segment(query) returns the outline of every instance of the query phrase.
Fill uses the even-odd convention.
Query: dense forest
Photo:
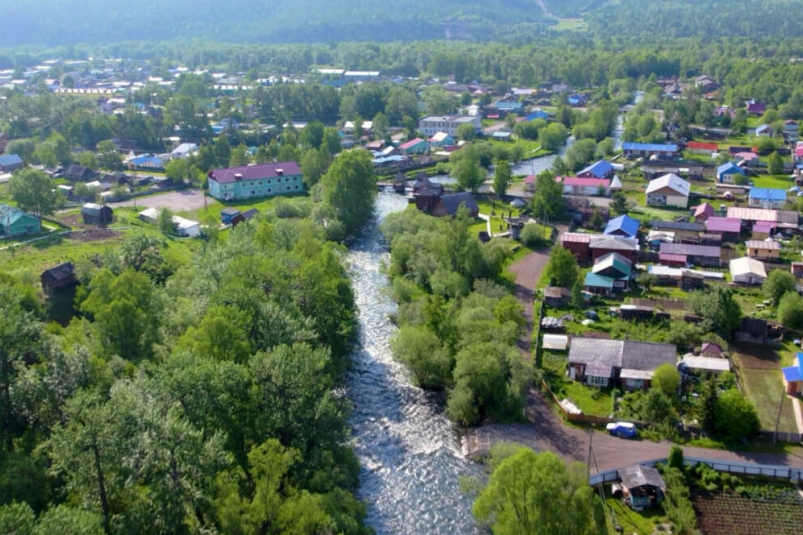
[[[295,3],[234,1],[225,2],[177,0],[173,2],[123,0],[112,4],[95,0],[70,5],[50,0],[0,0],[0,11],[3,15],[4,30],[0,35],[0,46],[35,44],[52,46],[129,41],[197,40],[201,42],[326,43],[345,41],[381,42],[447,38],[481,41],[527,42],[535,36],[555,33],[561,18],[582,16],[589,25],[582,27],[582,33],[607,40],[636,39],[640,42],[660,42],[668,38],[697,37],[708,39],[742,35],[761,37],[799,37],[803,31],[803,15],[796,0],[750,0],[735,3],[723,0],[702,3],[689,0],[662,2],[655,0],[623,0],[615,3],[598,0],[501,0],[460,2],[453,0],[434,2],[411,0],[398,7],[364,0],[351,0],[333,3],[322,0],[301,0]]]

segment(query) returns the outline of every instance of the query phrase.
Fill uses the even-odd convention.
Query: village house
[[[652,206],[669,206],[687,208],[690,191],[690,183],[678,176],[670,173],[651,181],[648,185],[646,191],[646,204]]]
[[[113,212],[112,208],[106,205],[101,205],[94,203],[87,203],[81,208],[81,213],[84,224],[107,225],[113,222]]]
[[[769,209],[781,209],[787,203],[787,190],[778,188],[756,188],[754,187],[750,189],[748,204],[751,207]]]
[[[714,216],[716,212],[714,208],[710,203],[704,202],[695,208],[694,215],[695,222],[700,223],[704,223],[710,217]]]
[[[6,155],[0,155],[0,173],[10,173],[14,171],[23,167],[24,163],[22,159],[19,155],[15,154],[10,154]]]
[[[759,116],[763,115],[766,111],[766,104],[754,101],[749,101],[746,107],[746,111],[748,115],[755,116]]]
[[[577,177],[582,178],[612,178],[615,172],[615,170],[612,164],[605,160],[599,160],[577,173]]]
[[[707,75],[700,75],[695,78],[694,82],[694,86],[699,88],[705,93],[709,93],[716,90],[720,87],[719,83],[714,79]]]
[[[430,146],[437,147],[443,147],[453,145],[455,144],[455,139],[447,133],[443,132],[439,132],[432,136],[428,141]]]
[[[561,234],[559,238],[561,247],[571,251],[580,263],[583,263],[588,261],[590,257],[590,244],[593,237],[598,235],[588,233],[566,232]]]
[[[612,386],[622,386],[628,389],[648,388],[654,371],[661,365],[667,363],[675,365],[677,350],[675,345],[634,341],[610,340],[593,338],[575,337],[571,342],[568,360],[571,378],[589,385],[604,388]]]
[[[4,204],[0,204],[0,236],[17,236],[27,234],[35,234],[41,232],[41,223],[39,219],[16,208]]]
[[[431,115],[423,117],[419,120],[418,129],[427,136],[432,136],[440,132],[446,133],[453,137],[457,137],[457,131],[460,126],[464,124],[469,124],[474,126],[475,132],[481,132],[482,128],[481,116],[447,115]]]
[[[606,254],[595,261],[591,271],[586,276],[584,282],[584,289],[589,292],[609,296],[616,292],[628,290],[632,271],[632,262],[620,254],[615,252]]]
[[[640,221],[627,215],[622,215],[610,220],[609,220],[602,234],[609,235],[621,236],[629,238],[637,238],[640,225]]]
[[[745,173],[743,169],[732,162],[727,162],[717,167],[717,181],[720,183],[734,183],[737,175],[745,176]]]
[[[705,272],[684,268],[676,268],[660,265],[649,265],[648,272],[656,277],[657,285],[672,286],[677,286],[686,291],[691,291],[703,288],[705,285],[705,280],[710,279],[723,281],[724,277],[722,273],[714,272]]]
[[[785,390],[788,395],[799,396],[803,394],[803,353],[799,352],[796,355],[792,366],[782,368]]]
[[[594,178],[564,177],[558,177],[555,179],[563,185],[563,194],[568,195],[599,196],[606,196],[610,195],[610,180],[606,179]]]
[[[678,152],[678,146],[674,144],[653,144],[629,142],[625,142],[623,145],[624,156],[628,159],[645,158],[666,159],[671,160],[677,158]]]
[[[644,509],[657,507],[663,502],[666,491],[666,485],[657,469],[643,465],[633,465],[616,471],[620,482],[619,486],[625,503],[637,512]]]
[[[637,238],[628,238],[619,236],[603,235],[595,235],[590,242],[589,247],[591,258],[594,261],[610,253],[617,253],[625,257],[633,264],[637,261],[639,249],[639,244]]]
[[[709,234],[720,235],[723,242],[728,241],[733,242],[738,240],[742,229],[742,222],[740,219],[714,216],[705,220],[705,232]]]
[[[686,148],[687,151],[693,154],[698,154],[708,156],[718,151],[718,144],[709,142],[700,142],[692,141],[687,143]]]
[[[42,288],[47,294],[62,289],[78,284],[78,280],[75,273],[73,262],[66,262],[44,271],[40,277]]]
[[[791,273],[797,278],[803,278],[803,262],[792,262],[790,268]]]
[[[776,228],[792,231],[797,231],[799,224],[799,214],[795,211],[742,207],[732,206],[728,208],[727,217],[741,220],[750,231],[759,222],[775,223]]]
[[[767,277],[765,266],[761,261],[748,257],[743,257],[730,260],[729,266],[732,282],[747,285],[761,285]]]
[[[714,246],[707,246],[690,244],[670,243],[662,243],[659,252],[659,259],[661,264],[673,267],[682,267],[688,265],[693,265],[717,267],[721,266],[721,248]]]
[[[277,162],[257,165],[211,170],[208,175],[209,194],[216,199],[225,201],[301,193],[304,189],[301,170],[296,162]]]
[[[424,140],[420,138],[415,138],[399,146],[399,149],[408,155],[420,154],[424,154],[429,151],[429,144]]]
[[[184,159],[188,158],[193,154],[198,151],[198,145],[194,143],[182,143],[171,151],[171,159]]]
[[[750,240],[745,242],[745,245],[748,257],[755,258],[763,260],[780,258],[781,246],[779,242],[772,240]]]

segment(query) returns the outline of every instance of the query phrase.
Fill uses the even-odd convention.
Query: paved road
[[[112,208],[130,206],[146,208],[169,208],[175,212],[193,211],[204,207],[204,195],[202,191],[197,189],[187,189],[185,190],[173,191],[146,197],[137,198],[117,203],[108,203]],[[206,202],[210,205],[218,202],[211,198],[207,198]]]

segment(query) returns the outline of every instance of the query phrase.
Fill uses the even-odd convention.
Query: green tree
[[[407,365],[413,375],[416,383],[423,388],[432,389],[442,389],[451,383],[452,361],[447,352],[442,348],[441,343],[436,334],[424,327],[408,326],[403,326],[394,337],[391,342],[391,347],[396,358]]]
[[[177,183],[183,183],[184,180],[190,176],[190,167],[187,160],[181,158],[177,158],[168,162],[165,166],[165,172],[167,177]]]
[[[354,116],[352,121],[353,125],[353,134],[355,142],[359,144],[364,134],[363,122],[364,122],[363,118],[358,114]]]
[[[671,399],[675,399],[681,383],[681,378],[676,366],[670,363],[666,363],[661,365],[653,372],[653,376],[651,382],[651,387],[659,390]]]
[[[744,438],[750,438],[758,432],[760,428],[759,418],[753,405],[738,389],[730,389],[718,397],[714,427],[715,436],[728,443],[735,443]]]
[[[578,463],[567,468],[563,461],[551,452],[536,453],[528,448],[520,448],[517,452],[502,460],[491,474],[487,485],[481,492],[474,503],[473,512],[478,520],[488,526],[495,535],[516,535],[524,533],[531,535],[591,535],[605,532],[600,503],[593,490],[588,486],[585,467]]]
[[[803,299],[794,291],[790,291],[783,295],[778,305],[777,314],[778,321],[785,327],[791,329],[798,329],[803,328]]]
[[[591,218],[590,217],[589,223],[590,227],[596,231],[600,231],[604,224],[604,220],[602,216],[601,211],[599,207],[594,207]]]
[[[464,123],[457,127],[456,134],[457,138],[466,142],[474,140],[476,137],[476,130],[473,124]]]
[[[375,180],[370,155],[367,151],[349,151],[341,154],[335,159],[321,181],[323,188],[323,201],[337,210],[338,218],[345,226],[348,233],[355,233],[362,224],[370,218],[373,212],[373,203],[376,190]]]
[[[229,161],[231,154],[231,147],[225,134],[221,134],[214,140],[213,151],[218,165],[225,167],[229,167]]]
[[[537,177],[536,186],[532,201],[533,213],[536,218],[542,219],[545,217],[551,220],[557,220],[562,218],[565,214],[565,201],[561,184],[555,180],[555,176],[550,170],[541,172]]]
[[[123,169],[123,161],[114,144],[111,140],[106,140],[98,143],[96,148],[97,150],[97,157],[99,166],[112,171],[118,171]]]
[[[512,175],[509,164],[506,160],[501,160],[497,162],[493,183],[493,188],[494,192],[499,198],[503,198],[506,194],[508,188],[512,179]]]
[[[787,292],[792,292],[796,291],[797,280],[789,271],[778,269],[771,271],[762,284],[762,291],[765,297],[773,303],[776,307]]]
[[[55,189],[55,185],[50,177],[44,172],[30,168],[23,168],[13,173],[9,186],[11,195],[19,208],[36,216],[50,215],[64,203],[62,195]]]
[[[248,165],[251,161],[251,157],[245,144],[241,142],[241,144],[231,150],[229,158],[229,167],[239,167]]]
[[[329,156],[333,156],[337,154],[341,151],[341,140],[339,132],[336,128],[326,128],[324,132],[324,136],[322,145],[322,149],[325,149]]]
[[[321,178],[324,174],[328,165],[328,157],[325,151],[320,151],[314,148],[310,148],[302,157],[300,165],[304,182],[307,187],[310,188],[319,182]]]
[[[783,174],[784,167],[782,158],[777,151],[773,151],[770,155],[768,159],[768,173],[771,175],[779,175]]]
[[[571,288],[579,280],[579,269],[576,258],[571,251],[560,246],[556,246],[551,249],[549,260],[546,269],[547,276],[552,280],[554,285],[562,287]]]
[[[460,155],[453,157],[454,165],[453,173],[456,177],[460,187],[467,190],[476,191],[483,182],[485,178],[485,171],[480,164],[480,156],[476,146],[470,145],[453,154]]]
[[[742,311],[731,290],[721,286],[715,286],[707,290],[694,292],[691,298],[691,303],[694,313],[704,318],[701,327],[706,331],[714,331],[727,340],[732,339],[733,333],[741,323]]]
[[[96,157],[94,153],[90,151],[82,151],[79,156],[79,164],[94,170],[98,169],[98,162]]]
[[[378,112],[373,119],[373,125],[372,127],[376,138],[383,140],[388,138],[388,131],[390,123],[386,115],[382,112]]]
[[[176,226],[173,220],[173,211],[166,207],[160,210],[157,219],[157,226],[162,234],[165,236],[174,236],[176,233]]]
[[[320,149],[323,142],[324,134],[324,125],[319,121],[312,121],[305,126],[301,131],[299,135],[299,144],[301,144],[303,148],[307,149],[311,148]]]
[[[626,195],[621,191],[615,191],[611,197],[611,202],[609,206],[614,213],[618,215],[626,215],[629,211],[628,203]]]
[[[550,151],[555,151],[566,142],[569,135],[568,129],[563,125],[559,123],[551,123],[539,131],[538,139],[543,149]]]

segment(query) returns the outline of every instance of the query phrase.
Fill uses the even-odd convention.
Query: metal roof
[[[686,356],[680,361],[684,366],[691,369],[711,371],[730,371],[730,361],[725,358]]]
[[[782,247],[780,243],[772,240],[749,240],[745,242],[745,247],[749,249],[776,250],[781,250]]]
[[[736,218],[724,217],[709,217],[705,223],[705,228],[707,232],[724,232],[737,233],[741,232],[741,220]]]
[[[568,362],[585,364],[594,363],[633,370],[653,371],[663,363],[676,363],[676,346],[669,344],[664,344],[635,341],[611,340],[577,337],[572,339]]]
[[[635,251],[639,250],[638,240],[635,238],[628,238],[619,236],[603,235],[598,235],[590,242],[590,248],[613,250]]]
[[[705,229],[705,225],[698,223],[654,220],[649,223],[651,227],[658,230],[671,230],[693,232],[701,232]]]
[[[623,231],[631,237],[635,237],[638,233],[640,225],[639,221],[627,215],[622,215],[613,219],[609,220],[603,233],[606,234],[610,234],[617,231]]]
[[[727,213],[728,218],[752,221],[778,221],[778,211],[765,209],[741,207],[729,207]]]
[[[623,368],[620,373],[620,378],[623,379],[646,380],[650,380],[653,375],[653,370],[643,370],[627,369]]]
[[[640,151],[663,152],[676,152],[679,147],[675,144],[653,144],[630,142],[625,142],[623,145],[623,150],[627,151],[629,150]]]
[[[756,188],[754,187],[750,189],[749,198],[751,199],[765,201],[774,201],[785,202],[787,198],[787,193],[785,189],[769,188]]]
[[[593,237],[598,235],[587,233],[569,232],[561,234],[560,238],[561,242],[586,243],[590,243]]]
[[[764,265],[761,261],[748,257],[739,258],[730,260],[729,267],[732,278],[743,275],[755,275],[766,279],[767,275],[766,270]]]
[[[658,471],[654,468],[641,465],[633,465],[619,470],[618,469],[617,473],[625,488],[630,489],[646,486],[651,486],[663,489],[665,488],[665,484]]]
[[[691,256],[713,257],[720,258],[721,256],[721,248],[717,246],[706,246],[690,244],[668,243],[662,243],[660,249],[660,254],[673,254]]]
[[[586,276],[584,282],[584,286],[595,288],[613,289],[615,279],[612,277],[600,275],[596,273],[590,272]]]

